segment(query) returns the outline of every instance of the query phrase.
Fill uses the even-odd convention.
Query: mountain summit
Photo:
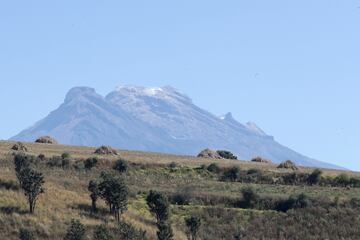
[[[110,145],[125,149],[150,151],[189,155],[196,154],[205,148],[230,150],[238,155],[239,159],[250,159],[256,156],[260,156],[270,159],[274,162],[279,162],[290,159],[300,165],[333,168],[339,167],[306,157],[276,142],[273,137],[268,135],[254,123],[241,124],[233,118],[231,112],[219,118],[195,105],[189,97],[171,87],[152,88],[133,86],[121,86],[104,97],[96,93],[94,89],[86,87],[75,87],[68,92],[63,103],[59,107],[42,120],[12,138],[14,140],[32,141],[42,135],[50,135],[57,139],[60,143],[65,144],[89,146]]]

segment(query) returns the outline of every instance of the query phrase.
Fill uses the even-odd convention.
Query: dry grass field
[[[109,227],[115,227],[115,222],[112,216],[106,213],[107,208],[104,202],[99,201],[99,206],[102,212],[96,215],[90,214],[89,209],[91,203],[87,189],[88,181],[97,178],[102,171],[111,169],[112,164],[120,157],[128,161],[131,169],[124,175],[131,192],[128,209],[122,219],[139,229],[145,230],[149,239],[156,239],[156,229],[155,220],[148,210],[145,199],[147,193],[151,188],[168,194],[182,193],[194,196],[194,201],[186,205],[172,205],[172,224],[174,231],[175,239],[187,239],[185,233],[184,218],[192,214],[203,215],[204,221],[201,233],[202,239],[227,239],[227,237],[220,238],[215,236],[226,236],[231,231],[238,231],[249,226],[250,222],[258,216],[262,218],[270,214],[281,217],[283,213],[251,209],[232,208],[222,204],[221,199],[236,200],[241,197],[241,190],[246,186],[252,186],[259,195],[267,196],[285,197],[298,194],[305,193],[312,197],[325,197],[339,201],[344,201],[360,196],[360,188],[323,187],[319,186],[297,186],[266,184],[255,184],[219,181],[217,176],[209,172],[200,170],[200,166],[217,162],[219,166],[224,167],[238,166],[242,169],[260,169],[267,172],[286,172],[291,170],[278,170],[274,164],[255,163],[246,161],[205,159],[188,156],[181,156],[144,152],[118,150],[119,156],[99,156],[99,163],[97,167],[90,171],[73,168],[51,168],[44,165],[39,165],[39,171],[43,172],[45,177],[45,193],[41,195],[34,215],[30,215],[27,211],[27,203],[23,193],[19,190],[11,190],[0,188],[0,239],[18,239],[18,233],[21,228],[25,227],[35,232],[38,239],[63,239],[70,220],[78,219],[86,226],[88,239],[92,239],[92,231],[96,225],[107,223]],[[28,153],[37,156],[43,153],[46,157],[59,156],[65,152],[70,153],[72,164],[82,162],[87,158],[94,155],[95,148],[31,143],[24,143],[28,149]],[[5,181],[16,180],[12,158],[11,148],[15,142],[7,141],[0,141],[0,180]],[[323,169],[323,175],[333,177],[339,175],[343,171]],[[309,168],[300,168],[300,172],[308,173],[314,170]],[[345,172],[350,176],[360,176],[358,172]],[[178,165],[175,170],[168,167],[172,162]],[[219,202],[213,203],[214,199],[220,199]]]

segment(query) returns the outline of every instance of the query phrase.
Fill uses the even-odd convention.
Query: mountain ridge
[[[276,142],[273,136],[269,136],[254,123],[242,124],[233,118],[231,113],[219,118],[211,113],[195,105],[188,96],[171,87],[152,88],[133,86],[122,86],[104,96],[99,95],[94,88],[84,87],[76,87],[69,90],[63,103],[46,117],[38,122],[33,126],[23,131],[10,139],[32,141],[40,135],[50,135],[56,138],[60,143],[73,145],[90,146],[98,146],[104,144],[131,150],[139,150],[187,155],[194,155],[204,148],[223,149],[232,151],[237,154],[239,158],[249,160],[254,157],[259,156],[268,158],[276,163],[290,159],[300,165],[314,167],[341,168],[334,165],[318,161],[300,154]]]

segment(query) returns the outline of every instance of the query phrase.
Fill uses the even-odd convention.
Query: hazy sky
[[[253,121],[283,144],[311,157],[350,168],[360,170],[360,110],[360,0],[284,0],[184,1],[104,1],[97,0],[21,1],[0,1],[0,139],[7,139],[45,116],[62,102],[67,91],[74,86],[91,86],[104,95],[119,85],[126,84],[150,86],[170,85],[189,95],[196,104],[217,115],[231,111],[240,122]]]

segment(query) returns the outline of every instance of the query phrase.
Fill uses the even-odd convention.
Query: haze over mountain
[[[290,159],[300,165],[333,168],[340,168],[334,165],[318,161],[302,155],[276,142],[273,137],[268,135],[254,123],[241,124],[233,118],[231,113],[218,117],[196,106],[190,98],[171,87],[151,88],[132,86],[121,86],[104,97],[96,93],[95,89],[84,87],[75,87],[69,91],[60,107],[33,126],[21,132],[11,140],[32,141],[42,135],[50,135],[57,139],[60,143],[65,144],[89,146],[110,145],[120,148],[132,150],[139,150],[190,155],[196,154],[204,148],[221,149],[229,150],[237,154],[240,159],[248,160],[256,156],[260,156],[270,159],[274,162],[279,162]]]

